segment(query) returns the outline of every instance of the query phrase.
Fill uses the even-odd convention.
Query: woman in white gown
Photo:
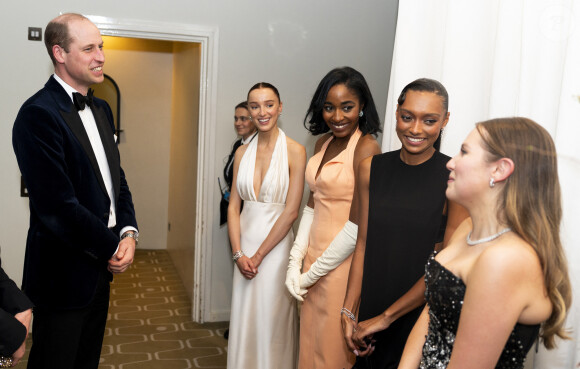
[[[234,270],[227,367],[244,369],[295,368],[297,347],[297,315],[295,301],[285,287],[286,267],[294,236],[290,228],[297,217],[303,191],[306,156],[304,147],[286,136],[277,126],[277,120],[282,111],[282,105],[277,89],[270,84],[262,82],[253,86],[248,93],[248,103],[250,114],[258,130],[258,136],[249,144],[240,147],[235,153],[233,182],[236,186],[236,191],[232,191],[228,211],[228,231],[232,247],[233,259],[237,266]],[[244,203],[242,214],[240,210],[242,199]]]

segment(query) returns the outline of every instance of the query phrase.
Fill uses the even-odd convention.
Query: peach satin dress
[[[336,369],[351,368],[355,361],[355,356],[347,347],[343,338],[340,315],[345,296],[352,254],[338,267],[322,278],[310,288],[301,310],[299,369],[323,368]],[[316,175],[332,136],[326,141],[320,151],[309,160],[306,170],[305,177],[314,198],[314,217],[309,237],[309,246],[304,260],[303,271],[307,271],[310,267],[323,252],[348,221],[355,182],[353,167],[353,158],[356,145],[362,134],[358,128],[352,135],[346,149],[330,160],[323,166],[318,176]]]

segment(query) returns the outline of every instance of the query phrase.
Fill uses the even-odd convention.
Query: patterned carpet
[[[111,297],[109,315],[104,340],[99,369],[169,369],[202,368],[226,368],[227,341],[222,337],[228,322],[200,324],[191,321],[191,305],[180,279],[167,252],[163,250],[138,250],[133,264],[128,271],[115,277],[115,281],[111,285]],[[24,360],[18,367],[26,367]]]

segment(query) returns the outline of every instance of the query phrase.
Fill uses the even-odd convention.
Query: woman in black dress
[[[468,209],[470,218],[460,225],[445,249],[430,259],[426,267],[427,305],[409,337],[400,368],[489,368],[522,369],[528,351],[540,335],[546,348],[554,348],[556,336],[567,337],[563,325],[571,300],[571,290],[566,261],[559,237],[562,212],[555,146],[548,132],[536,123],[526,118],[502,118],[479,123],[464,142],[459,153],[447,165],[451,171],[446,196]]]
[[[358,357],[354,368],[397,368],[407,337],[422,309],[424,302],[425,285],[423,280],[424,266],[433,250],[443,244],[445,233],[450,234],[466,216],[466,211],[445,200],[445,192],[449,172],[445,166],[449,158],[438,151],[442,131],[449,119],[447,91],[439,82],[428,79],[419,79],[406,86],[399,97],[396,113],[396,132],[402,144],[402,149],[374,156],[361,163],[357,180],[360,201],[358,238],[350,271],[347,293],[345,298],[342,319],[343,331],[347,345]]]

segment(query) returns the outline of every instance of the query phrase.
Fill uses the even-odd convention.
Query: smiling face
[[[406,94],[406,98],[404,102],[401,106],[397,105],[396,116],[396,130],[398,137],[402,144],[401,158],[405,163],[413,165],[420,164],[431,158],[435,150],[433,146],[439,136],[441,129],[445,127],[449,118],[449,113],[445,111],[441,97],[434,93],[430,92],[409,90]]]
[[[362,109],[359,99],[355,93],[343,84],[337,84],[330,89],[327,95],[323,108],[322,114],[323,118],[335,137],[339,138],[348,137],[358,128],[359,113]]]
[[[255,127],[251,119],[250,114],[248,110],[242,107],[235,108],[234,122],[234,126],[238,135],[240,136],[245,140],[255,131]]]
[[[58,76],[68,84],[85,95],[90,85],[97,83],[101,83],[105,77],[102,70],[105,60],[103,49],[103,41],[97,27],[87,19],[75,19],[69,21],[68,26],[69,35],[72,40],[69,46],[68,52],[58,45],[53,46],[53,51],[56,61],[55,70]]]
[[[280,102],[278,97],[272,89],[268,88],[258,88],[251,91],[248,96],[248,107],[254,124],[258,130],[263,132],[268,131],[277,126],[277,120],[282,111],[282,103]]]
[[[475,128],[466,138],[461,147],[460,152],[447,163],[447,167],[450,171],[446,196],[450,199],[466,207],[475,199],[481,198],[481,194],[485,191],[489,189],[489,183],[493,170],[492,168],[494,163],[488,160],[489,154],[484,148],[482,139],[478,131]]]

